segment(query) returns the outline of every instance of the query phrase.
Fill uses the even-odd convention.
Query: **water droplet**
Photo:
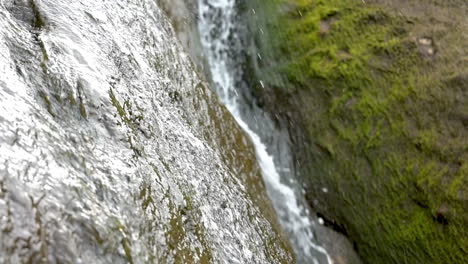
[[[323,218],[319,217],[318,220],[318,221],[320,225],[324,225],[324,221]]]

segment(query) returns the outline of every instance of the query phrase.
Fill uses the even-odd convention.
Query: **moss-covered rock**
[[[292,0],[264,1],[256,0],[249,4],[256,10],[250,17],[250,25],[255,37],[255,45],[262,59],[251,56],[257,74],[252,79],[261,79],[266,89],[254,84],[253,91],[266,106],[275,105],[269,110],[293,120],[291,130],[296,136],[296,152],[311,205],[332,224],[350,237],[366,263],[465,263],[468,258],[468,118],[468,25],[467,17],[468,5],[465,1],[335,0]]]

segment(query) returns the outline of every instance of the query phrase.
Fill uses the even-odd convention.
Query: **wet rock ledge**
[[[102,1],[98,0],[1,0],[0,5],[0,263],[116,263],[226,263],[236,259],[239,263],[293,263],[292,251],[277,225],[272,207],[268,201],[252,147],[226,109],[222,106],[177,40],[174,27],[155,0]]]

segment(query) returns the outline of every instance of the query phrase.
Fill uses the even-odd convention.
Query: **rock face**
[[[365,263],[466,263],[468,248],[468,107],[468,15],[467,1],[331,0],[283,0],[273,3],[259,0],[248,3],[250,26],[253,38],[250,67],[254,73],[250,76],[254,94],[266,110],[290,120],[291,133],[295,135],[297,164],[311,205],[325,220],[326,224],[347,235],[354,243]]]
[[[251,145],[193,67],[186,53],[179,45],[168,19],[153,0],[116,1],[6,0],[0,2],[0,263],[289,263],[293,261],[289,247],[276,224],[273,211],[267,199]]]
[[[191,57],[197,71],[203,73],[208,74],[206,69],[208,68],[207,62],[205,58],[198,28],[199,16],[199,8],[197,0],[157,0],[158,4],[171,20],[177,36],[181,44]]]

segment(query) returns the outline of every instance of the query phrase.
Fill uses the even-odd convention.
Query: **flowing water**
[[[188,57],[179,45],[169,22],[154,0],[0,0],[0,263],[289,263],[291,259],[272,223],[267,220],[265,210],[251,193],[261,196],[262,190],[253,186],[259,171],[253,162],[253,151],[235,123],[194,70]],[[236,111],[237,103],[233,98],[232,77],[222,63],[226,50],[217,39],[213,38],[219,57],[212,56],[213,75],[218,87],[226,89],[223,99],[257,146],[257,153],[272,195],[285,202],[282,219],[292,214],[295,233],[303,229],[307,234],[308,219],[301,216],[293,191],[281,182],[272,160],[256,134],[249,130]],[[231,11],[230,1],[213,1],[221,15]],[[219,34],[227,38],[226,21],[222,20]],[[312,244],[306,245],[318,252],[319,248]],[[209,12],[203,4],[200,12]],[[209,27],[207,19],[202,27]]]
[[[238,11],[236,0],[199,0],[199,28],[203,46],[205,47],[212,80],[215,88],[222,100],[244,131],[248,134],[256,148],[256,154],[268,192],[283,227],[288,234],[295,252],[298,263],[333,263],[326,250],[319,245],[314,236],[314,230],[317,224],[308,211],[306,203],[302,197],[300,189],[294,180],[294,174],[289,147],[287,131],[276,126],[270,117],[252,103],[252,99],[249,97],[247,84],[243,81],[242,54],[246,48],[243,41],[243,30]]]

